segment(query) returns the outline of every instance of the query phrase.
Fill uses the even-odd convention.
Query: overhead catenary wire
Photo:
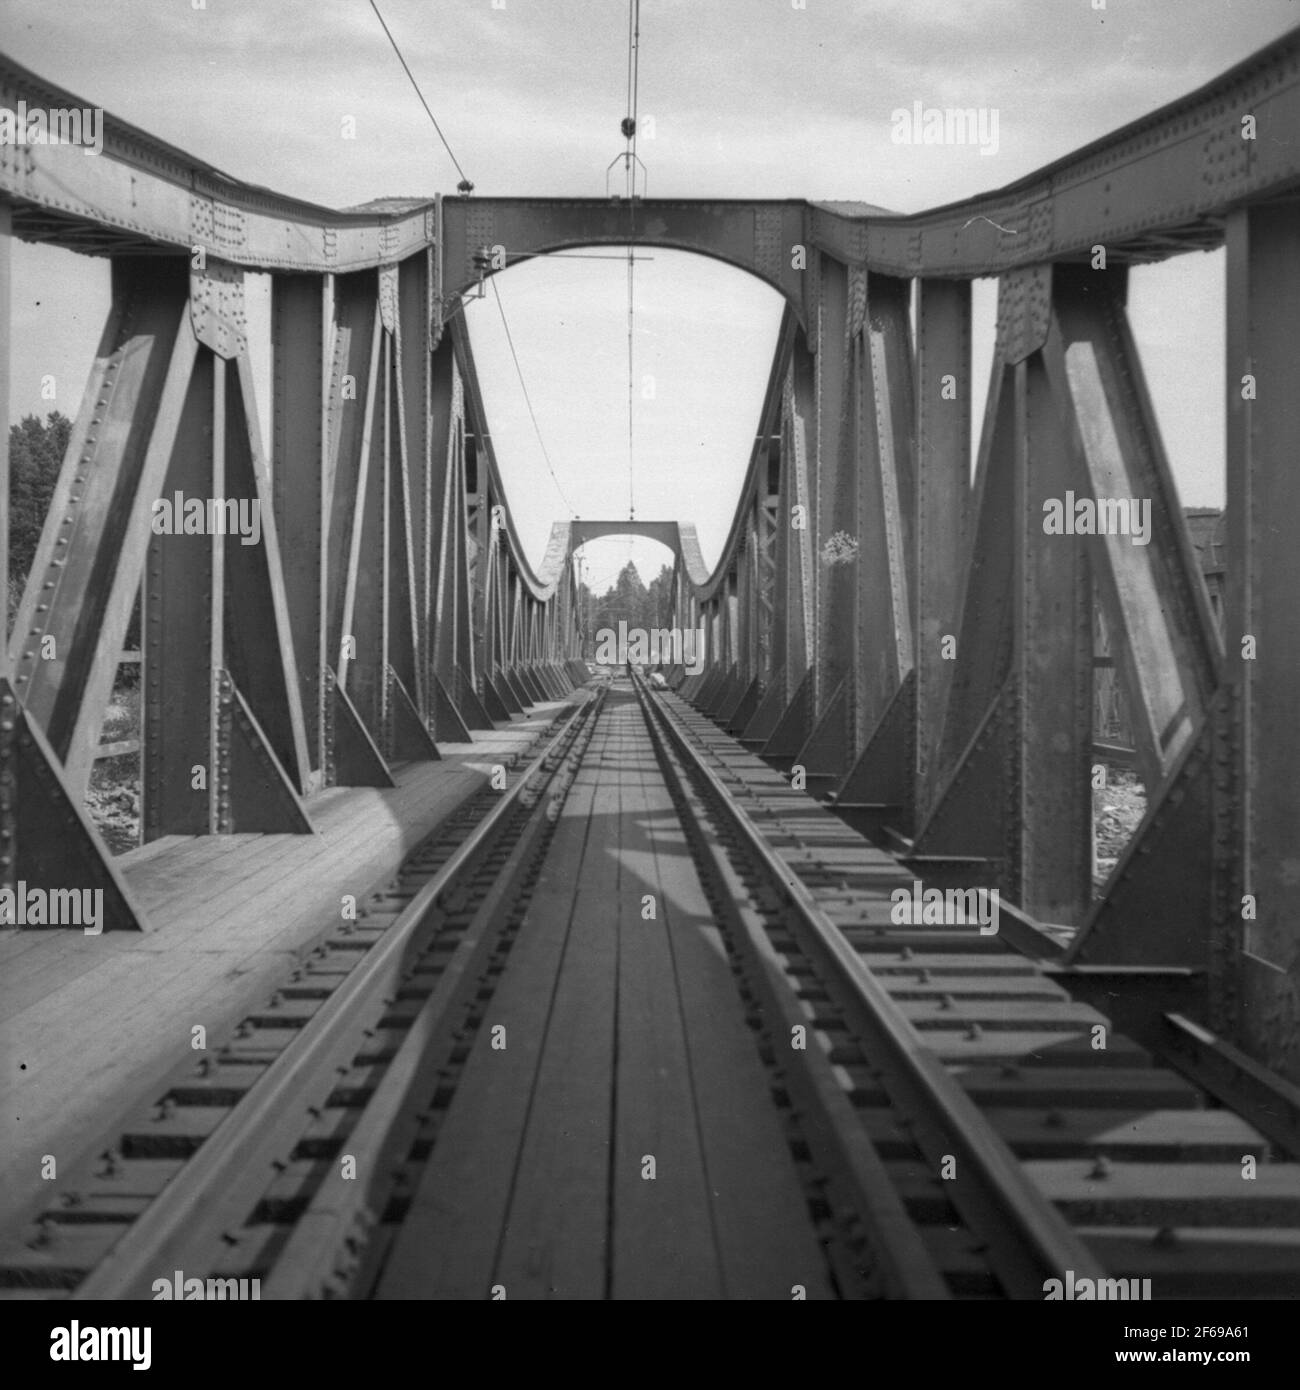
[[[637,49],[639,38],[639,0],[629,0],[629,54],[626,107],[631,120],[635,122],[636,111],[638,67],[637,62]]]
[[[613,255],[597,253],[587,253],[560,251],[530,251],[518,254],[520,259],[547,258],[562,258],[596,260],[615,260],[622,261],[625,257],[620,254]],[[652,261],[654,257],[642,256],[635,259],[646,261]]]
[[[556,474],[543,438],[514,343],[513,338],[496,282],[492,278],[492,286],[509,349],[516,371],[525,403],[548,473],[565,508],[573,518],[578,514],[569,502]],[[439,138],[461,179],[460,192],[472,191],[473,185],[455,155],[402,53],[375,0],[368,0]]]
[[[507,343],[516,371],[525,403],[537,438],[538,444],[555,488],[565,508],[573,518],[578,515],[568,500],[556,474],[544,441],[523,373],[498,287],[494,276],[490,281],[501,319]]]
[[[634,402],[634,263],[630,244],[627,265],[628,297],[628,424],[629,518],[635,520]]]
[[[443,133],[396,41],[381,13],[375,0],[369,1],[393,49],[448,155],[460,176],[462,183],[472,186]]]
[[[635,184],[638,100],[639,96],[639,0],[629,0],[628,23],[628,63],[626,117],[621,125],[627,143],[624,157],[625,167],[625,184],[629,221],[629,238],[627,249],[628,338],[628,471],[629,519],[635,519],[635,441],[634,426],[635,404],[634,343],[634,293]]]

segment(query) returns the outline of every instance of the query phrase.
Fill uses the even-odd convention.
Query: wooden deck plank
[[[240,865],[253,863],[282,837],[250,833],[246,834],[196,837],[171,852],[141,860],[126,856],[120,865],[133,892],[150,921],[165,914],[171,904],[192,899],[197,884],[222,871],[222,861],[236,854]]]
[[[198,892],[189,906],[186,934],[222,935],[237,945],[250,939],[262,941],[274,950],[281,932],[276,925],[282,913],[310,901],[322,931],[341,917],[343,893],[351,893],[360,901],[384,875],[383,865],[397,863],[392,854],[396,843],[399,859],[425,837],[433,819],[441,819],[459,804],[451,788],[441,788],[431,799],[418,783],[400,787],[385,799],[382,817],[364,815],[360,799],[350,809],[337,811],[323,818],[317,835],[310,837],[276,836],[240,878],[238,895],[230,893],[230,883],[212,885],[208,893]],[[456,773],[461,792],[469,796],[481,783],[471,774]],[[371,791],[365,801],[373,803],[377,795]],[[349,865],[346,875],[338,873],[342,864]]]
[[[1001,1068],[971,1067],[957,1069],[955,1078],[978,1104],[1002,1107],[1027,1106],[1111,1107],[1121,1105],[1150,1108],[1191,1108],[1200,1104],[1200,1094],[1190,1082],[1177,1073],[1153,1067],[1128,1069],[1030,1067],[1012,1068],[1009,1076]]]
[[[1082,1066],[1130,1068],[1149,1064],[1151,1059],[1145,1051],[1129,1040],[1108,1030],[1105,1049],[1094,1049],[1091,1032],[1073,1033],[1038,1030],[1024,1031],[993,1028],[972,1036],[958,1030],[928,1029],[924,1038],[926,1046],[949,1065],[988,1065],[994,1062],[1029,1066],[1062,1067]]]
[[[38,952],[53,939],[69,940],[72,935],[80,936],[85,934],[74,928],[72,933],[60,928],[23,928],[7,925],[0,928],[0,978],[8,979],[10,970],[27,955]]]
[[[1300,1298],[1300,1230],[1134,1226],[1110,1228],[1084,1226],[1078,1231],[1113,1277],[1150,1278],[1153,1299],[1180,1297],[1293,1300]]]
[[[605,775],[617,778],[621,794],[620,880],[618,899],[606,909],[617,922],[618,946],[617,1045],[611,1294],[614,1299],[719,1299],[723,1294],[722,1274],[712,1227],[709,1190],[696,1113],[696,1102],[667,925],[665,884],[660,880],[646,783],[651,777],[663,783],[639,706],[631,702],[608,706],[604,717],[615,733],[612,759],[606,758]],[[657,905],[654,919],[644,919],[641,906],[646,895]],[[678,877],[695,877],[690,862],[677,868]],[[654,1162],[654,1177],[646,1177],[646,1162]],[[714,1006],[726,1008],[724,996]]]
[[[919,982],[915,975],[882,976],[882,981],[892,998],[900,1002],[939,1001],[948,996],[962,1006],[974,1001],[991,1002],[996,1001],[1011,1002],[1040,1001],[1047,1004],[1062,1003],[1068,1000],[1068,994],[1035,975],[991,976],[971,978],[960,976],[952,977],[932,974],[927,982]]]
[[[1018,1109],[985,1110],[984,1115],[1021,1160],[1052,1160],[1106,1156],[1109,1160],[1146,1164],[1238,1162],[1249,1153],[1262,1161],[1268,1154],[1268,1142],[1238,1118],[1225,1111],[1040,1110]],[[914,1139],[899,1127],[896,1112],[883,1107],[860,1108],[858,1114],[879,1150],[890,1158],[905,1157],[914,1150]]]
[[[0,1054],[12,1059],[21,1080],[11,1086],[0,1122],[0,1151],[4,1156],[0,1179],[6,1217],[40,1188],[40,1161],[43,1154],[53,1154],[63,1173],[99,1141],[108,1117],[102,1113],[107,1095],[118,1110],[134,1095],[132,1084],[144,1050],[142,1038],[150,1038],[159,1021],[156,996],[134,987],[142,975],[135,955],[122,954],[106,962],[103,968],[72,983],[56,1016],[45,1009],[28,1011],[0,1027]],[[166,954],[155,958],[149,975],[159,995],[178,988],[190,970],[187,960]],[[167,1047],[165,1068],[176,1066],[176,1049]]]
[[[1152,1164],[1113,1162],[1099,1175],[1092,1160],[1030,1160],[1024,1165],[1028,1177],[1075,1223],[1211,1226],[1252,1225],[1275,1227],[1300,1226],[1300,1164],[1258,1164],[1254,1178],[1245,1179],[1241,1162],[1218,1163]]]
[[[1039,985],[1046,983],[1033,961],[1006,953],[993,959],[974,957],[970,954],[912,952],[906,960],[882,956],[870,958],[870,969],[891,986],[895,979],[915,978],[920,971],[926,970],[935,978],[985,976],[1027,979]],[[1056,988],[1048,982],[1047,987]]]
[[[490,1011],[490,1025],[482,1027],[403,1224],[387,1260],[376,1294],[379,1299],[473,1299],[488,1298],[545,1040],[557,977],[563,960],[573,907],[572,863],[579,862],[590,825],[596,778],[579,774],[557,822],[549,858],[538,881]],[[505,1049],[491,1049],[491,1028],[498,1022],[506,1028]]]
[[[98,937],[87,937],[75,928],[25,933],[43,939],[36,943],[38,949],[28,951],[15,961],[0,961],[4,982],[0,997],[0,1023],[17,1016],[49,997],[51,993],[99,967],[108,956],[129,948],[125,938],[138,938],[136,933],[111,933]]]
[[[1240,1162],[1245,1155],[1253,1155],[1262,1162],[1270,1152],[1269,1142],[1244,1120],[1228,1110],[1128,1109],[1073,1109],[1065,1102],[1044,1112],[1025,1108],[985,1110],[985,1116],[1022,1158],[1053,1158],[1072,1148],[1083,1154],[1100,1154],[1116,1161],[1180,1163],[1186,1161]]]
[[[794,1285],[802,1285],[809,1299],[831,1298],[832,1292],[785,1136],[754,1043],[753,1033],[746,1025],[725,949],[663,781],[648,781],[648,809],[655,827],[654,850],[661,891],[659,899],[680,998],[726,1299],[790,1299]]]
[[[615,781],[597,776],[604,756],[612,751],[610,735],[598,728],[581,776],[596,777],[590,832],[581,861],[559,860],[554,867],[576,884],[572,924],[549,1024],[496,1275],[510,1299],[601,1299],[607,1296],[607,1238],[614,1074],[616,983],[618,934],[610,912],[621,896],[619,790]]]
[[[997,999],[963,996],[954,991],[940,991],[951,995],[951,1003],[946,1003],[943,998],[901,999],[896,1001],[899,1011],[928,1038],[943,1030],[967,1028],[974,1022],[984,1029],[998,1030],[1079,1032],[1096,1026],[1110,1027],[1108,1019],[1089,1005],[1069,1000],[1062,1002],[1054,998]]]

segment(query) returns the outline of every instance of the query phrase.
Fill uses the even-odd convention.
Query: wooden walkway
[[[395,789],[335,788],[308,803],[317,834],[167,838],[122,856],[117,861],[153,929],[147,932],[108,932],[93,938],[78,930],[0,930],[0,1054],[6,1068],[6,1103],[0,1119],[0,1220],[7,1224],[40,1193],[42,1158],[53,1154],[62,1173],[96,1144],[106,1126],[136,1099],[148,1101],[160,1081],[191,1054],[192,1029],[205,1027],[209,1047],[282,981],[300,951],[340,916],[342,894],[363,898],[390,878],[406,854],[482,786],[494,762],[523,750],[561,706],[536,705],[527,718],[463,744],[440,744],[443,761],[398,766]]]
[[[506,1026],[505,1049],[474,1048],[377,1291],[382,1298],[482,1299],[497,1285],[507,1299],[785,1299],[801,1284],[811,1299],[831,1296],[807,1206],[718,932],[633,696],[613,692],[560,818],[547,860],[484,1024]]]

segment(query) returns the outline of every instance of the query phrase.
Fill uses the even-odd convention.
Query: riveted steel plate
[[[1023,360],[1042,347],[1046,341],[1050,320],[1051,298],[1051,266],[1043,265],[1004,273],[999,279],[998,343],[1001,356],[1006,363],[1013,364]]]
[[[394,265],[380,267],[379,276],[378,293],[381,318],[385,331],[392,333],[396,331],[398,318],[398,268]]]
[[[247,350],[247,324],[244,300],[243,273],[239,268],[210,259],[202,270],[190,268],[190,315],[195,334],[199,342],[224,359],[236,358]]]
[[[783,264],[783,215],[781,209],[767,208],[755,209],[754,249],[756,262],[762,271],[776,281],[781,279]]]

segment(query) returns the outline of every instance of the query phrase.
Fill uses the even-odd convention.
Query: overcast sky
[[[1081,0],[805,0],[643,0],[639,104],[651,196],[856,198],[907,213],[1000,186],[1195,88],[1300,22],[1295,0]],[[332,206],[350,206],[379,196],[453,193],[457,178],[366,0],[205,0],[37,0],[0,0],[0,44],[11,56],[80,96],[241,178]],[[622,149],[628,14],[623,0],[380,0],[380,6],[461,164],[482,195],[604,195],[606,166]],[[543,465],[491,296],[468,311],[491,424],[514,512],[535,555],[557,515],[627,515],[627,273],[622,262],[544,259],[496,277],[559,487]],[[711,561],[725,534],[752,438],[780,310],[776,295],[750,277],[713,261],[649,249],[636,269],[634,488],[638,517],[696,519]],[[1222,501],[1222,261],[1216,252],[1134,272],[1132,315],[1175,473],[1188,505]],[[65,253],[22,248],[15,257],[15,362],[10,418],[50,408],[40,397],[40,376],[55,373],[59,408],[73,414],[108,300],[105,267]],[[997,108],[998,150],[893,144],[890,113],[922,105]],[[615,541],[593,548],[593,578],[602,585],[631,553],[649,578],[660,556]],[[977,286],[977,380],[984,382],[992,329],[991,286]],[[342,139],[344,117],[355,118],[357,139]]]

